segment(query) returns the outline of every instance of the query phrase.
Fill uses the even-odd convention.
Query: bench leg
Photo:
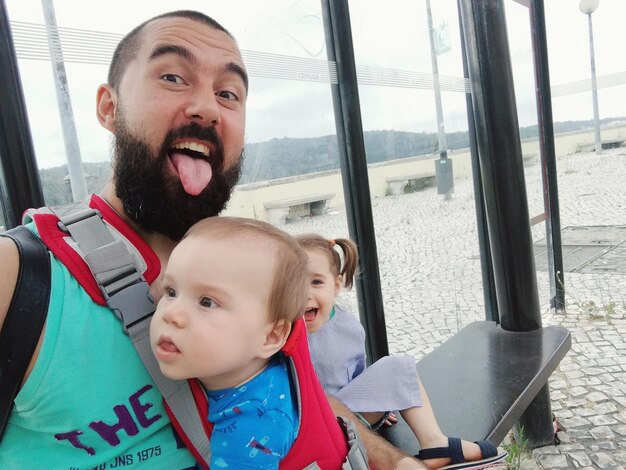
[[[400,181],[397,181],[389,182],[388,185],[391,195],[399,195],[404,193],[404,189],[408,182],[408,180],[404,180]]]
[[[520,437],[520,432],[522,432],[521,438],[526,441],[528,448],[531,449],[554,444],[554,432],[548,384],[545,384],[524,412],[514,429],[516,440]]]
[[[281,225],[285,223],[287,216],[289,212],[289,208],[274,208],[270,209],[267,209],[267,220],[270,224],[275,225]]]

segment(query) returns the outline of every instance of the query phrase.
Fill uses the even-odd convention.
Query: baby
[[[279,462],[290,461],[289,468],[302,468],[315,461],[322,468],[339,468],[347,452],[344,437],[310,365],[309,376],[302,372],[310,364],[302,315],[306,306],[308,285],[307,256],[292,237],[266,223],[248,219],[213,216],[194,225],[173,251],[162,280],[163,293],[151,323],[150,333],[151,345],[163,374],[172,379],[197,378],[206,391],[209,406],[208,419],[213,429],[210,438],[211,468],[278,468]],[[282,349],[287,341],[292,345],[297,337],[307,353],[299,358],[305,365],[296,371],[299,387],[296,392],[291,370],[298,369],[287,352],[291,352],[299,346]],[[317,437],[300,439],[294,444],[297,436],[315,420],[314,429],[328,429]],[[336,455],[328,451],[324,438],[338,442]],[[298,397],[306,393],[308,399],[299,412]],[[309,402],[315,407],[315,418],[306,410]]]

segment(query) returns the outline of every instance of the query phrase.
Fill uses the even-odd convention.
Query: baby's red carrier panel
[[[296,389],[300,412],[300,429],[292,447],[287,455],[280,463],[280,469],[291,470],[301,470],[314,462],[323,470],[336,470],[341,469],[348,453],[346,438],[327,400],[311,362],[308,348],[305,323],[302,318],[295,322],[289,338],[282,350],[295,373]],[[206,418],[208,414],[208,401],[204,390],[197,380],[190,380],[191,386],[198,411],[204,422],[207,435],[211,434],[212,426]],[[201,457],[191,446],[179,423],[166,405],[167,410],[174,427],[199,462]]]

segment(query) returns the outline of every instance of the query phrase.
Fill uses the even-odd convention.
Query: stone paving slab
[[[586,226],[564,227],[561,232],[562,251],[564,262],[564,271],[569,272],[602,273],[619,273],[626,274],[626,226],[618,225],[608,225],[606,226]],[[546,271],[548,267],[546,239],[544,239],[534,244],[536,269]]]
[[[445,201],[433,188],[416,193],[373,199],[373,210],[389,346],[391,354],[413,354],[417,360],[472,321],[485,319],[484,301],[473,192],[471,179],[456,180],[453,198]],[[558,312],[549,309],[550,289],[548,274],[544,271],[536,271],[544,325],[561,325],[571,330],[572,348],[549,382],[553,411],[567,431],[559,433],[561,445],[544,447],[533,451],[533,456],[522,463],[522,469],[626,469],[626,270],[595,268],[563,273],[566,292],[566,310]],[[622,188],[626,171],[626,148],[616,148],[597,156],[593,153],[579,153],[559,157],[557,163],[561,227],[572,227],[613,226],[626,227],[626,191]],[[283,228],[292,233],[317,232],[330,238],[349,237],[344,210],[287,224]],[[527,189],[530,207],[541,207],[542,192],[536,166],[527,169]],[[358,310],[355,293],[342,294],[341,303],[356,314]],[[545,240],[545,228],[542,223],[531,227],[534,244]],[[626,262],[626,256],[620,247],[608,264],[615,266]],[[624,235],[623,228],[610,235],[611,242]]]
[[[606,225],[604,226],[577,226],[563,227],[561,235],[562,245],[601,245],[614,246],[626,241],[626,226],[614,225]]]

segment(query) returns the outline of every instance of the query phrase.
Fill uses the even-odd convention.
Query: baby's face
[[[306,250],[308,256],[309,284],[309,292],[305,317],[307,332],[311,333],[316,331],[325,323],[330,319],[330,314],[334,304],[334,300],[340,289],[341,285],[340,278],[336,277],[331,269],[330,261],[327,254],[321,250],[315,249]]]
[[[273,250],[261,249],[252,242],[227,240],[208,241],[202,238],[193,236],[182,241],[172,253],[164,274],[163,285],[163,294],[151,323],[150,335],[152,348],[164,374],[173,379],[199,378],[206,388],[214,390],[236,386],[256,373],[267,362],[263,355],[263,345],[268,331],[273,325],[268,318],[268,301],[275,265]]]

